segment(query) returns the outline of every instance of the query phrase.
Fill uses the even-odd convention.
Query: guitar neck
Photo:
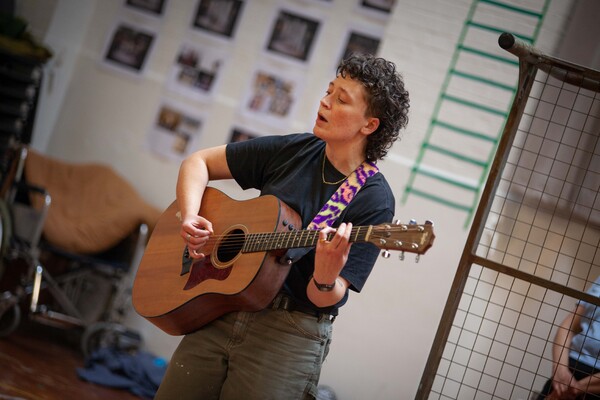
[[[349,239],[350,242],[368,242],[384,250],[397,250],[420,254],[424,254],[432,244],[435,236],[433,232],[433,224],[428,220],[423,226],[412,222],[408,224],[397,223],[363,226],[356,226],[352,228]],[[243,234],[242,244],[238,249],[245,253],[287,249],[315,247],[319,238],[319,230],[301,230],[297,231],[247,234]],[[328,241],[336,234],[332,232],[328,236]]]
[[[295,249],[305,247],[312,247],[316,246],[319,239],[319,230],[306,229],[305,230],[285,232],[255,233],[247,235],[245,244],[241,251],[244,253],[250,253],[260,251],[264,251],[288,249]],[[372,229],[372,226],[358,226],[352,228],[350,235],[350,242],[366,242]],[[335,233],[330,233],[327,239],[331,239]]]
[[[319,236],[319,230],[301,230],[297,231],[283,232],[262,233],[248,234],[241,252],[245,253],[287,249],[312,247],[316,246]],[[364,242],[368,241],[369,236],[372,230],[373,226],[360,226],[352,228],[350,236],[350,242]],[[331,239],[335,233],[330,233],[327,239]]]

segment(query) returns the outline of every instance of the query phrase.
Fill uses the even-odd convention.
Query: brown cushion
[[[78,253],[96,253],[110,249],[138,228],[141,223],[145,223],[152,229],[160,214],[160,210],[146,203],[126,180],[108,166],[99,164],[73,164],[46,157],[30,149],[25,163],[25,178],[28,183],[45,188],[51,196],[51,203],[43,231],[45,239],[52,244],[65,250]]]

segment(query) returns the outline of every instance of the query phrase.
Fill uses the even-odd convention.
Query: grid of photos
[[[235,36],[245,11],[250,5],[249,0],[195,0],[191,6],[188,29],[175,54],[164,83],[167,90],[147,135],[147,148],[162,158],[179,161],[199,147],[204,118],[196,111],[207,108],[215,99],[236,45]],[[289,128],[301,93],[311,57],[319,41],[323,23],[335,10],[335,0],[279,0],[280,8],[274,9],[262,42],[262,57],[244,83],[248,85],[245,94],[236,100],[238,108],[229,138],[229,142],[247,140],[260,135],[255,132],[283,131]],[[122,0],[122,8],[114,25],[108,34],[101,62],[113,70],[141,78],[152,62],[153,49],[161,35],[165,17],[172,2],[168,0]],[[384,29],[379,17],[370,27],[362,14],[375,13],[377,17],[389,15],[395,6],[396,0],[356,0],[354,17],[347,21],[347,32],[335,40],[339,42],[338,52],[333,52],[332,62],[337,66],[342,59],[353,53],[378,54]]]

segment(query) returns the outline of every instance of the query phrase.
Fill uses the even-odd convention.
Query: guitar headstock
[[[432,245],[435,238],[433,230],[433,222],[427,220],[425,224],[419,225],[413,219],[407,224],[396,221],[393,223],[373,226],[371,231],[367,240],[383,250],[382,255],[385,259],[390,257],[390,250],[402,251],[400,258],[403,259],[404,252],[414,253],[418,256],[425,253]]]

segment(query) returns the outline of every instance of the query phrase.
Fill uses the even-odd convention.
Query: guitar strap
[[[365,161],[355,169],[346,179],[314,218],[306,229],[322,229],[326,227],[331,226],[340,215],[343,210],[347,207],[358,192],[364,185],[368,178],[376,174],[379,170],[375,163]]]
[[[344,181],[337,190],[308,225],[306,229],[315,230],[319,230],[332,225],[337,219],[364,185],[368,178],[376,174],[379,170],[376,163],[365,161],[355,169]],[[290,249],[282,259],[283,263],[290,264],[297,261],[308,252],[311,248],[301,248],[297,249]]]

